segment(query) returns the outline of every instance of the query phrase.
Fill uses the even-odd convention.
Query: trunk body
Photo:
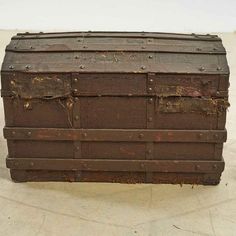
[[[69,33],[16,34],[7,47],[1,73],[2,87],[1,93],[4,104],[6,125],[4,129],[4,136],[7,140],[9,154],[6,160],[12,179],[17,182],[30,181],[84,181],[142,183],[163,183],[218,184],[224,167],[222,154],[223,144],[226,140],[225,124],[228,101],[229,71],[226,58],[226,53],[220,38],[215,35],[197,35],[157,33],[87,32],[73,32]]]

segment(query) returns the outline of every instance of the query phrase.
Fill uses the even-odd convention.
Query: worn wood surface
[[[223,143],[227,139],[225,128],[226,112],[229,105],[228,100],[229,72],[225,50],[219,37],[215,35],[209,35],[124,32],[64,32],[60,33],[17,34],[7,47],[1,73],[2,87],[1,94],[3,98],[6,121],[4,135],[8,142],[9,155],[7,161],[14,181],[42,181],[46,180],[61,181],[96,181],[119,182],[186,183],[217,184],[224,167],[222,156]]]

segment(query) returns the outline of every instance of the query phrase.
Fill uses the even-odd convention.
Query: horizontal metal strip
[[[192,173],[209,173],[222,172],[224,169],[224,163],[223,159],[220,161],[201,161],[167,160],[121,160],[87,159],[56,159],[34,158],[7,158],[6,163],[8,168],[14,169],[47,170],[69,170],[104,171],[121,171],[125,172],[129,171],[148,172],[169,172]]]
[[[212,64],[207,67],[196,66],[192,65],[188,69],[186,64],[184,63],[178,67],[175,63],[167,65],[164,68],[163,63],[159,65],[157,63],[145,63],[148,65],[142,65],[141,63],[133,64],[135,63],[130,64],[126,62],[123,62],[119,65],[112,64],[108,65],[108,61],[103,64],[94,62],[95,63],[78,64],[70,63],[66,63],[60,64],[59,62],[51,63],[53,62],[47,64],[48,67],[45,70],[46,63],[40,65],[36,63],[32,59],[33,64],[14,63],[16,59],[14,59],[13,63],[7,62],[3,63],[2,68],[2,72],[14,72],[37,73],[84,73],[82,72],[89,73],[133,73],[152,73],[175,74],[190,74],[213,75],[229,75],[229,69],[227,65],[222,63],[221,65],[216,64]],[[220,70],[217,69],[220,68]]]
[[[46,96],[39,96],[32,94],[30,97],[30,99],[43,99],[47,100],[57,98],[63,98],[71,96],[78,97],[125,97],[163,97],[163,94],[160,94],[160,95],[154,92],[152,93],[149,92],[145,93],[121,93],[117,92],[111,93],[105,92],[101,93],[81,92],[76,92],[72,91],[71,94],[66,95],[64,96],[62,95],[53,97],[53,95],[51,98]],[[214,95],[214,98],[223,98],[228,97],[228,91],[217,91],[213,96],[209,95],[208,96],[204,96],[204,98],[212,98]],[[1,94],[1,97],[15,97],[16,95],[15,91],[0,90]],[[22,98],[29,99],[29,96],[24,96],[24,94],[18,97]],[[176,97],[176,95],[171,95],[171,94],[167,96],[164,97]],[[183,97],[187,97],[191,98],[191,96],[181,96]]]
[[[216,35],[211,35],[189,34],[183,34],[165,33],[143,32],[68,32],[70,33],[67,32],[63,33],[56,33],[46,34],[42,33],[34,34],[18,34],[15,36],[11,38],[14,39],[28,39],[59,38],[64,38],[85,37],[114,37],[142,38],[147,38],[152,37],[150,38],[171,39],[190,40],[194,40],[215,41],[221,41],[221,39]]]
[[[224,74],[228,75],[229,71],[225,55],[217,54],[219,55],[211,54],[187,54],[149,53],[142,52],[138,53],[118,52],[114,53],[110,52],[99,53],[85,52],[81,52],[76,55],[72,52],[62,53],[64,54],[56,53],[19,53],[7,52],[2,67],[2,71],[15,72],[15,71],[44,73],[57,72],[66,73],[77,72],[81,73],[85,72],[94,73],[100,72],[105,73],[150,73],[154,72],[155,73],[196,74]]]
[[[70,140],[93,141],[123,141],[130,142],[128,141],[147,142],[197,142],[220,143],[225,142],[227,134],[226,130],[161,130],[139,129],[73,129],[51,128],[35,128],[5,127],[4,130],[4,136],[6,139],[21,140]]]
[[[150,52],[154,51],[159,52],[172,52],[185,53],[185,52],[201,54],[207,53],[212,54],[225,54],[225,49],[223,46],[221,41],[188,41],[172,39],[139,38],[135,38],[131,39],[125,36],[121,38],[105,37],[107,38],[95,37],[90,38],[84,37],[66,38],[62,38],[38,40],[27,39],[21,40],[12,40],[10,44],[6,48],[7,51],[24,52],[48,52],[89,51],[131,51]]]
[[[81,52],[85,51],[90,52],[153,52],[158,53],[156,52],[167,53],[180,53],[203,54],[221,54],[225,55],[226,51],[222,49],[217,50],[213,47],[210,47],[202,49],[194,47],[174,46],[169,46],[147,45],[143,46],[137,45],[120,45],[104,44],[106,45],[101,44],[95,45],[97,44],[91,44],[87,45],[76,45],[74,48],[69,45],[64,45],[55,47],[51,47],[47,45],[39,45],[35,47],[16,47],[12,45],[7,46],[6,51],[26,53],[55,52]]]

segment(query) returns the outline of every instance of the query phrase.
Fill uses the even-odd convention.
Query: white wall
[[[236,30],[236,0],[115,0],[62,0],[0,0],[0,29],[43,30],[43,31],[64,30],[114,30],[147,31],[193,32],[227,32]]]

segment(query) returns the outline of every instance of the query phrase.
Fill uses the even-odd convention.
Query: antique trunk
[[[220,38],[216,35],[122,32],[73,32],[69,33],[32,33],[16,34],[6,48],[6,54],[2,67],[1,76],[2,88],[1,93],[4,104],[6,125],[4,129],[4,136],[7,140],[8,148],[7,166],[10,170],[12,179],[17,182],[28,181],[86,181],[140,183],[163,183],[218,184],[224,167],[222,155],[223,144],[226,140],[225,120],[228,103],[229,70],[226,59],[226,53]]]

